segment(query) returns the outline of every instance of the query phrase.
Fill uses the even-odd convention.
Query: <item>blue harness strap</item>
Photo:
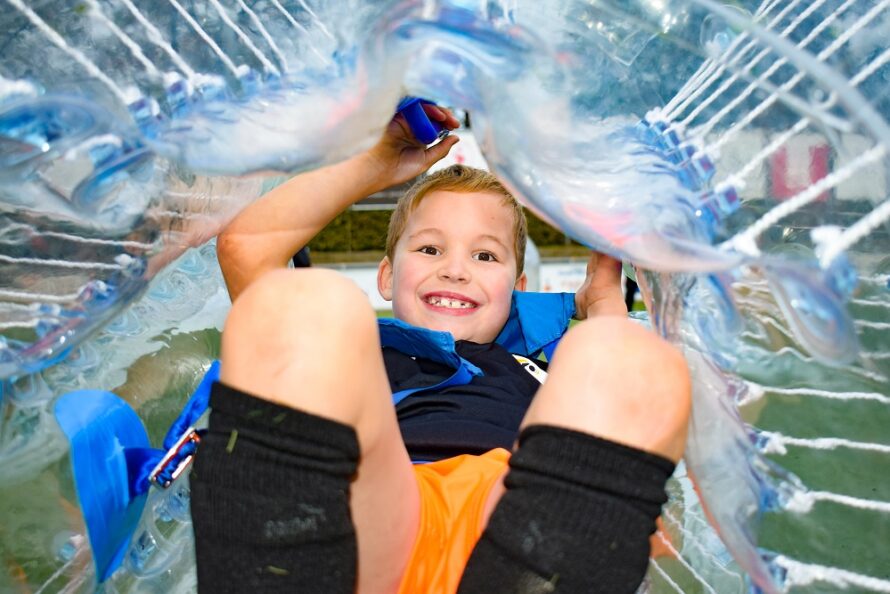
[[[450,376],[445,380],[434,385],[418,388],[412,388],[403,390],[393,393],[392,400],[394,405],[398,405],[403,399],[412,394],[425,391],[442,389],[447,387],[465,385],[470,383],[475,374],[468,368],[472,364],[462,359],[466,364],[461,366]]]
[[[219,379],[220,371],[220,363],[217,359],[211,364],[199,385],[194,392],[178,417],[172,424],[165,437],[163,444],[164,449],[171,449],[189,427],[194,426],[198,419],[202,416],[209,406],[210,391],[213,383]]]
[[[184,460],[195,454],[199,439],[184,439],[195,433],[193,429],[197,421],[209,407],[209,401],[212,384],[219,379],[220,361],[214,361],[205,374],[201,382],[167,432],[161,449],[153,448],[144,454],[142,462],[134,476],[134,489],[146,492],[152,482],[165,487],[172,483]]]
[[[147,433],[139,417],[128,404],[110,392],[95,390],[82,390],[62,395],[55,404],[54,411],[57,422],[69,441],[73,476],[80,506],[82,510],[99,582],[108,578],[120,564],[144,508],[146,495],[133,488],[133,469],[139,466],[141,455],[150,446]]]
[[[197,442],[190,441],[177,445],[208,407],[210,388],[219,375],[219,363],[215,362],[205,375],[201,383],[167,433],[162,449],[151,447],[144,425],[130,405],[109,391],[83,390],[65,394],[55,402],[54,414],[69,443],[74,480],[80,506],[83,512],[99,583],[105,581],[119,566],[140,519],[152,479],[159,484],[169,484],[185,458],[194,454]],[[166,458],[166,463],[158,470],[159,463]],[[158,469],[157,477],[151,477],[152,471]]]

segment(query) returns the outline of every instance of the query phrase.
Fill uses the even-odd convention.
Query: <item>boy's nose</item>
[[[467,282],[470,277],[467,267],[457,258],[449,258],[443,262],[439,270],[439,279],[448,280],[454,282]]]

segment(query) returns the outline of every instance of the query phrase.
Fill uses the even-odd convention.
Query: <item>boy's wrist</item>
[[[625,302],[622,300],[610,300],[612,299],[598,302],[588,307],[587,312],[587,317],[589,318],[605,316],[628,316],[628,311]]]
[[[364,171],[369,186],[373,193],[380,192],[392,186],[396,185],[397,181],[394,177],[395,169],[388,160],[375,153],[373,148],[353,157],[356,162],[356,165]]]
[[[355,184],[354,189],[358,190],[362,198],[366,197],[384,190],[393,185],[391,167],[386,166],[382,160],[373,155],[369,150],[354,156],[341,164],[349,168],[349,176],[353,179]]]
[[[612,296],[599,298],[587,303],[583,303],[576,293],[575,302],[575,312],[572,319],[579,320],[601,316],[626,316],[628,312],[623,296]]]

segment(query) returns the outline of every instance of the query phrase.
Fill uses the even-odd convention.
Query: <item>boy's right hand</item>
[[[455,135],[448,136],[428,148],[415,139],[404,116],[398,113],[389,123],[380,141],[368,151],[367,155],[372,159],[386,181],[386,185],[395,185],[412,179],[429,169],[432,165],[446,156],[450,150],[459,140]],[[446,130],[453,130],[459,127],[459,122],[447,109],[431,104],[424,104],[424,110],[431,119],[440,123]]]
[[[575,317],[579,320],[606,315],[613,315],[626,316],[628,312],[621,289],[622,269],[621,261],[599,252],[593,251],[587,265],[586,278],[582,285],[575,294],[576,310]]]

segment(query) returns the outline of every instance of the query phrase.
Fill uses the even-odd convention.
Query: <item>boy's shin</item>
[[[209,430],[202,441],[191,475],[193,525],[195,533],[199,591],[209,592],[307,592],[354,593],[357,562],[356,537],[349,510],[349,485],[358,465],[359,449],[354,429],[345,425],[259,399],[217,383],[212,392]]]
[[[650,536],[655,528],[655,521],[666,498],[664,487],[675,466],[666,459],[590,435],[556,427],[536,425],[525,429],[520,436],[520,446],[510,461],[511,469],[504,482],[507,487],[466,567],[459,590],[459,594],[478,594],[494,592],[540,593],[544,592],[630,594],[636,591],[647,570]]]

